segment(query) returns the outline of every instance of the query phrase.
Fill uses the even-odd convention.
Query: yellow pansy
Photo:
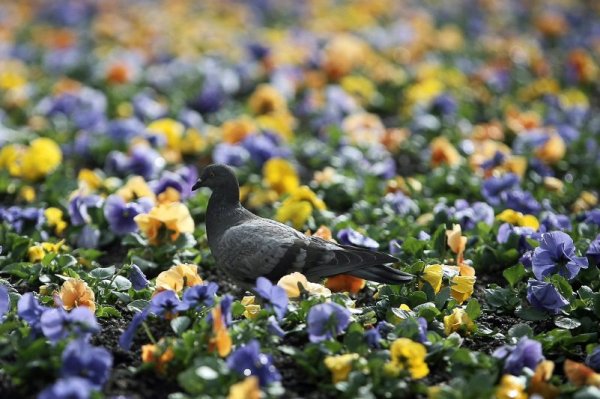
[[[256,131],[256,126],[254,122],[250,119],[245,117],[233,120],[229,120],[223,123],[221,127],[222,135],[222,140],[228,143],[233,144],[237,143],[241,141],[247,136]]]
[[[454,276],[451,280],[451,294],[454,299],[459,303],[463,303],[466,299],[470,298],[474,291],[474,284],[476,280],[476,276]]]
[[[595,193],[588,191],[583,191],[574,203],[572,207],[574,212],[579,212],[590,209],[598,204],[598,197]]]
[[[397,376],[403,371],[408,371],[412,379],[419,379],[423,378],[429,374],[429,369],[425,359],[427,351],[424,345],[406,338],[398,338],[390,346],[391,361],[385,364],[384,369],[387,373],[393,376]]]
[[[197,265],[191,264],[180,264],[171,267],[167,270],[160,273],[156,279],[156,288],[157,292],[167,290],[171,290],[179,293],[185,286],[189,287],[203,283],[203,279],[199,276]]]
[[[501,378],[500,383],[496,390],[495,399],[526,399],[529,397],[525,391],[525,385],[523,381],[518,377],[508,374],[506,374]]]
[[[259,386],[259,379],[255,376],[249,376],[242,381],[238,383],[231,385],[227,399],[260,399],[261,393]]]
[[[280,194],[289,193],[297,189],[300,184],[300,180],[294,168],[289,161],[279,158],[271,158],[263,165],[263,174],[266,184],[272,189]]]
[[[36,193],[34,188],[32,186],[26,185],[27,186],[22,186],[19,191],[19,197],[28,203],[30,203],[34,201],[36,197]]]
[[[341,79],[340,84],[345,91],[354,96],[357,97],[361,104],[367,104],[371,102],[375,97],[377,93],[376,87],[370,80],[363,76],[357,75],[349,75],[351,76],[346,76]]]
[[[524,215],[520,212],[515,211],[511,209],[506,209],[496,216],[496,219],[502,221],[515,225],[523,227],[528,227],[538,231],[540,225],[538,219],[533,215]]]
[[[352,371],[353,362],[359,359],[359,355],[355,353],[346,354],[333,356],[327,356],[324,361],[325,366],[330,370],[332,377],[332,383],[335,384],[341,381],[346,381],[350,372]]]
[[[139,176],[132,176],[122,188],[117,191],[117,195],[121,196],[125,202],[133,201],[139,198],[146,197],[155,200],[155,195],[153,191],[146,182],[143,177]]]
[[[160,239],[159,234],[162,229],[166,229],[171,233],[169,236],[171,241],[175,241],[181,233],[193,233],[194,229],[194,222],[187,207],[181,203],[170,203],[166,204],[160,204],[154,207],[149,213],[137,215],[134,219],[141,231],[148,237],[149,241],[152,245],[156,245],[160,244]]]
[[[289,299],[294,299],[300,297],[300,290],[298,285],[302,286],[304,290],[310,294],[323,296],[327,297],[331,296],[331,291],[327,288],[320,284],[309,282],[303,274],[298,272],[295,272],[281,277],[277,284],[277,285],[285,289]]]
[[[29,247],[28,252],[28,258],[30,262],[36,262],[40,261],[44,258],[46,254],[51,253],[58,253],[63,245],[65,240],[62,240],[57,243],[43,242],[41,244],[37,244]]]
[[[88,286],[86,282],[80,279],[72,278],[64,282],[59,292],[59,296],[65,309],[68,310],[81,306],[86,307],[93,313],[95,312],[96,308],[94,291]]]
[[[542,160],[550,164],[553,164],[563,159],[566,153],[566,144],[558,133],[552,133],[547,141],[540,147],[535,150],[535,155]]]
[[[179,150],[181,142],[182,137],[185,129],[184,125],[179,122],[169,118],[164,118],[152,122],[146,127],[149,131],[163,135],[166,139],[168,148],[176,150]]]
[[[251,95],[248,101],[250,110],[255,114],[268,114],[280,112],[287,110],[287,101],[283,96],[276,88],[269,84],[260,84]]]
[[[78,174],[78,181],[80,185],[85,187],[92,191],[99,189],[103,184],[103,180],[101,176],[97,173],[89,169],[83,168]]]
[[[36,138],[28,146],[14,145],[9,145],[3,148],[0,152],[0,168],[8,170],[11,175],[17,177],[22,177],[28,180],[33,181],[38,180],[52,172],[62,163],[62,152],[59,146],[52,139],[46,138]]]
[[[186,130],[184,138],[180,144],[180,149],[183,154],[198,154],[206,148],[207,144],[207,139],[196,129],[190,128]]]
[[[261,115],[256,118],[257,125],[263,130],[267,130],[275,133],[282,137],[283,139],[288,140],[292,138],[294,134],[293,130],[296,124],[296,120],[292,114],[286,111],[287,112],[281,112],[270,114]]]
[[[454,332],[462,330],[466,331],[467,333],[475,330],[475,325],[464,309],[460,308],[454,308],[452,314],[445,316],[443,320],[444,324],[444,329],[447,336]]]
[[[245,308],[245,310],[243,314],[244,316],[245,317],[249,319],[253,319],[257,317],[261,309],[261,305],[255,304],[255,296],[244,296],[241,301],[241,303]]]
[[[292,194],[282,202],[281,206],[277,210],[275,219],[283,223],[291,221],[295,228],[300,229],[312,214],[313,209],[325,210],[327,205],[307,186],[301,186],[292,192]]]
[[[415,83],[408,87],[405,93],[405,97],[409,105],[412,105],[422,103],[428,103],[441,94],[445,88],[444,84],[439,80],[435,78],[429,78]]]
[[[435,264],[431,265],[427,265],[424,269],[421,278],[429,283],[433,288],[435,293],[439,292],[441,288],[443,273],[443,267],[439,264]]]
[[[65,230],[68,225],[66,221],[63,220],[63,212],[61,209],[54,207],[49,207],[44,211],[44,215],[46,219],[48,225],[55,228],[55,232],[58,236]]]

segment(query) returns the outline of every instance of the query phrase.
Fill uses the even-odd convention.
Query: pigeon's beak
[[[202,187],[204,187],[204,182],[200,179],[198,179],[196,183],[192,186],[192,191],[194,191]]]

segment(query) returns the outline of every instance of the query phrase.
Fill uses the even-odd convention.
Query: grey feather
[[[241,206],[239,202],[239,185],[232,169],[223,165],[209,165],[203,172],[194,189],[205,186],[213,190],[207,209],[206,224],[209,246],[218,266],[238,282],[251,285],[258,277],[263,276],[275,282],[284,275],[294,272],[302,272],[311,282],[339,274],[348,274],[382,283],[397,284],[412,280],[412,276],[385,265],[396,262],[396,258],[386,254],[357,247],[341,245],[315,237],[310,237],[282,223],[256,216]]]

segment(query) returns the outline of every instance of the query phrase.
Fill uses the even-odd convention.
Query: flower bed
[[[440,1],[257,1],[241,2],[62,0],[2,3],[0,12],[0,397],[48,398],[259,397],[600,398],[600,256],[598,64],[600,37],[595,2]],[[297,272],[272,282],[262,277],[248,287],[238,286],[216,266],[207,244],[205,221],[210,190],[191,191],[203,167],[214,162],[233,166],[240,182],[241,201],[249,210],[325,240],[386,252],[399,259],[393,266],[416,277],[404,285],[379,284],[343,274],[313,283]]]

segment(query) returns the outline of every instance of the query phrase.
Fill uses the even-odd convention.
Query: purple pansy
[[[94,314],[87,307],[78,307],[69,312],[61,308],[52,308],[45,311],[41,317],[41,329],[45,337],[54,343],[73,334],[79,337],[86,337],[92,333],[96,333],[100,331],[100,327]]]
[[[483,182],[481,191],[483,196],[489,204],[496,206],[500,205],[501,201],[501,193],[505,191],[510,189],[518,184],[519,180],[518,176],[512,173],[508,173],[498,177],[492,177],[488,179]]]
[[[80,338],[70,342],[63,352],[62,359],[61,376],[64,378],[78,376],[87,378],[95,388],[100,388],[108,379],[113,361],[112,355],[105,348],[92,346],[84,339]]]
[[[118,195],[114,194],[107,197],[104,207],[104,215],[112,231],[118,235],[122,235],[134,232],[138,230],[138,226],[134,220],[134,217],[140,214],[148,213],[153,207],[152,199],[144,197],[139,199],[139,200],[127,203]]]
[[[405,195],[401,192],[387,194],[384,198],[385,203],[389,204],[395,213],[399,215],[404,216],[410,214],[415,215],[419,213],[419,208],[417,204],[410,198]]]
[[[376,328],[372,328],[368,330],[367,330],[364,335],[365,336],[365,340],[369,346],[369,347],[377,349],[380,347],[380,342],[382,338],[380,333],[378,329]]]
[[[230,369],[235,371],[244,377],[255,376],[259,379],[260,386],[264,387],[274,382],[281,380],[281,376],[277,369],[274,365],[271,356],[261,353],[258,341],[253,340],[237,349],[231,354],[227,360],[227,364]]]
[[[150,302],[150,312],[157,316],[170,315],[176,312],[180,309],[181,303],[177,295],[174,291],[169,290],[165,290],[155,295]]]
[[[558,291],[555,286],[549,283],[533,279],[529,279],[527,285],[527,299],[531,305],[536,308],[556,314],[563,308],[570,304]]]
[[[88,379],[80,377],[74,376],[73,377],[63,378],[59,379],[51,386],[43,390],[37,397],[37,399],[89,399],[94,388]]]
[[[214,305],[214,298],[218,289],[218,285],[212,282],[208,283],[200,284],[187,288],[183,295],[182,303],[178,309],[182,311],[190,309],[199,309],[203,307],[208,307]]]
[[[197,170],[195,167],[185,166],[174,172],[169,171],[165,171],[157,182],[152,184],[153,191],[157,195],[165,191],[170,187],[179,192],[182,199],[188,198],[191,194],[191,189],[198,177]]]
[[[558,230],[565,231],[569,231],[573,228],[567,215],[557,214],[549,212],[540,220],[541,225],[541,229],[546,229],[544,231],[553,231]]]
[[[269,334],[280,337],[280,338],[284,336],[286,332],[282,329],[277,320],[274,316],[269,316],[268,320],[267,321],[267,330]]]
[[[587,251],[586,250],[586,255],[592,264],[596,265],[600,264],[600,233],[590,244]]]
[[[280,137],[274,134],[266,132],[262,134],[253,134],[248,136],[241,142],[241,146],[247,150],[252,160],[260,167],[268,160],[275,157],[284,158],[290,157],[290,149],[281,146],[281,141]]]
[[[570,236],[563,232],[557,231],[542,234],[539,247],[535,248],[532,258],[532,269],[534,274],[538,280],[543,280],[544,277],[554,274],[559,274],[571,281],[579,272],[581,268],[588,268],[588,258],[576,256],[574,243]]]
[[[585,215],[584,223],[591,224],[595,224],[599,226],[600,226],[600,209],[594,209],[586,212]]]
[[[33,331],[37,333],[42,333],[41,322],[41,318],[43,313],[50,308],[44,306],[40,304],[38,300],[33,293],[29,292],[22,295],[17,304],[17,312],[18,316],[29,324]]]
[[[113,151],[108,154],[105,163],[105,170],[109,173],[113,173],[121,176],[134,175],[139,175],[146,179],[150,179],[156,176],[164,167],[166,162],[162,156],[154,149],[143,145],[137,145],[131,150],[131,154],[127,155],[118,151]]]
[[[87,224],[91,222],[91,218],[88,211],[89,208],[98,208],[102,206],[103,201],[101,197],[96,195],[84,195],[79,193],[70,199],[68,209],[72,225],[77,226]]]
[[[598,346],[586,357],[585,361],[586,365],[593,369],[597,372],[600,372],[600,346]]]
[[[515,375],[521,375],[523,368],[527,367],[533,371],[539,363],[544,360],[541,343],[523,336],[519,341],[516,346],[509,345],[505,345],[495,350],[493,354],[494,357],[504,360],[504,371]]]
[[[287,293],[282,287],[273,284],[267,279],[263,277],[259,277],[256,281],[256,285],[255,290],[260,297],[266,302],[267,308],[271,308],[279,320],[282,319],[287,311],[288,299]]]
[[[320,342],[326,340],[331,339],[344,332],[350,322],[350,314],[349,310],[334,302],[327,302],[329,303],[319,304],[314,306],[309,310],[307,318],[307,329],[309,336],[310,342]]]
[[[532,193],[518,189],[514,190],[506,191],[501,194],[502,202],[506,208],[512,209],[516,211],[521,212],[525,214],[530,214],[534,215],[540,212],[541,206],[537,200],[530,194]]]
[[[148,316],[150,312],[150,306],[146,306],[142,311],[135,314],[132,320],[125,331],[121,335],[119,338],[119,346],[125,350],[129,350],[133,341],[136,332],[140,325],[145,321]]]
[[[511,235],[518,236],[518,248],[519,252],[523,253],[532,249],[531,245],[527,242],[527,238],[537,239],[539,235],[533,229],[529,227],[525,227],[515,226],[511,224],[507,223],[503,223],[498,229],[497,238],[498,243],[502,244],[507,243]]]
[[[132,287],[136,290],[141,290],[149,286],[149,282],[145,275],[142,271],[137,265],[133,264],[129,273],[128,277],[132,284]]]
[[[16,206],[12,206],[7,208],[0,207],[0,222],[5,221],[18,233],[22,233],[26,228],[39,229],[43,224],[45,220],[44,213],[42,209],[35,208],[31,207],[23,208]]]
[[[337,238],[340,244],[345,245],[350,245],[368,248],[371,249],[375,249],[379,248],[379,244],[375,240],[360,233],[350,228],[346,228],[339,231],[337,235]]]
[[[0,322],[2,321],[4,316],[10,309],[10,298],[8,290],[6,286],[2,284],[0,284]]]
[[[212,157],[214,162],[238,167],[243,165],[250,159],[250,154],[247,149],[239,145],[235,145],[224,143],[219,143],[213,150]]]

